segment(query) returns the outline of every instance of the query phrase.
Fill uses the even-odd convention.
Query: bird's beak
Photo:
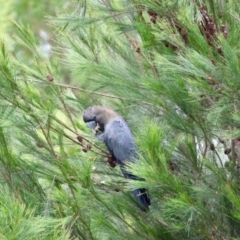
[[[94,121],[88,121],[90,122],[86,122],[87,126],[92,129],[95,129],[97,125],[98,124]]]

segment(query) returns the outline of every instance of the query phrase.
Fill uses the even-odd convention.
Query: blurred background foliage
[[[236,1],[215,0],[197,1],[134,0],[24,1],[23,0],[0,1],[1,34],[2,38],[0,52],[0,197],[0,239],[102,239],[240,239],[239,169],[240,165],[239,110],[239,32],[239,8]],[[127,166],[137,175],[143,177],[146,181],[125,181],[118,167],[110,168],[106,162],[107,151],[103,144],[97,140],[81,119],[84,108],[95,104],[107,105],[119,112],[128,122],[137,140],[141,162]],[[152,202],[149,212],[142,212],[128,191],[137,187],[145,187],[149,190]]]

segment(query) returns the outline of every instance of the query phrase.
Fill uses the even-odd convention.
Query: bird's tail
[[[131,191],[131,192],[135,199],[139,202],[139,206],[142,211],[146,211],[149,210],[149,207],[151,204],[150,198],[148,193],[147,189],[143,188],[139,188],[137,189]],[[124,166],[121,166],[121,169],[124,176],[127,179],[142,181],[146,181],[144,179],[134,175],[130,173],[125,170]]]
[[[130,192],[132,193],[132,194],[135,198],[140,204],[140,209],[144,211],[150,210],[149,209],[149,205],[150,207],[151,203],[147,190],[144,188],[138,188],[140,189],[136,189]]]

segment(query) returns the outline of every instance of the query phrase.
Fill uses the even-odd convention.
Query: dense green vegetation
[[[1,32],[3,37],[0,48],[0,193],[0,239],[99,239],[103,240],[118,239],[240,239],[240,231],[239,170],[240,166],[239,110],[240,106],[240,50],[240,24],[239,7],[237,1],[213,0],[199,1],[171,0],[121,0],[37,1],[9,0],[0,11],[2,24]],[[127,168],[147,181],[125,181],[118,167],[112,169],[106,162],[107,151],[104,145],[97,140],[82,120],[82,112],[86,107],[97,104],[110,106],[124,116],[133,131],[139,146],[141,164],[131,164]],[[142,212],[128,191],[137,187],[147,187],[153,203],[149,212]]]

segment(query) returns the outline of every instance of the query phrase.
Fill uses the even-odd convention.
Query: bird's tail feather
[[[132,193],[132,194],[135,198],[140,204],[140,209],[144,211],[150,210],[149,209],[149,205],[150,207],[151,203],[147,190],[143,188],[138,188],[140,189],[136,189],[130,192]]]
[[[132,190],[131,192],[134,197],[139,203],[140,206],[139,206],[141,210],[145,211],[149,210],[149,207],[151,204],[150,198],[148,193],[147,189],[143,188],[139,188],[139,189]],[[124,167],[122,166],[121,165],[121,169],[124,176],[127,179],[142,181],[146,181],[142,178],[139,178],[139,177],[132,174],[126,171]]]

